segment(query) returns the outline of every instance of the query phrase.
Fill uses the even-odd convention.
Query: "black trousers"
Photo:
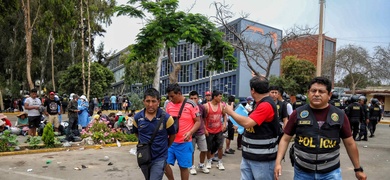
[[[359,122],[357,121],[351,121],[350,123],[353,137],[355,140],[356,137],[359,133]]]
[[[73,137],[78,135],[80,133],[77,133],[78,129],[78,117],[69,117],[69,121],[68,123],[69,123],[66,133],[66,138],[69,142],[70,141],[74,138]]]
[[[368,127],[369,127],[370,134],[373,135],[374,135],[376,128],[376,126],[378,122],[377,120],[370,120],[369,123]]]

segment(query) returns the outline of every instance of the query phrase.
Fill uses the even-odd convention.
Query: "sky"
[[[325,0],[323,33],[327,36],[337,39],[337,49],[341,48],[349,44],[365,47],[371,54],[376,46],[380,46],[385,47],[390,46],[390,0]],[[223,0],[215,0],[216,2],[220,2],[231,5],[231,11],[235,13],[235,17],[230,20],[241,17],[240,13],[243,12],[250,14],[247,19],[279,29],[284,30],[289,29],[295,25],[319,28],[319,0]],[[144,20],[122,16],[112,18],[112,24],[106,27],[106,32],[103,37],[98,37],[95,42],[96,47],[100,42],[104,42],[105,46],[105,51],[119,51],[134,43],[136,36],[141,28],[146,24]],[[216,13],[215,8],[211,5],[214,0],[179,0],[180,10],[187,11],[195,3],[190,12],[203,14],[208,17],[213,21],[213,17]],[[117,0],[118,4],[125,4],[128,0]]]

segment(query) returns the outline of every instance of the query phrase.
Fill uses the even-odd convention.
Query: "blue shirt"
[[[168,155],[168,135],[172,135],[176,133],[174,126],[173,127],[174,122],[173,118],[167,113],[166,113],[164,118],[155,137],[151,147],[152,161],[157,161],[167,159]],[[133,132],[138,134],[139,143],[148,143],[157,125],[161,115],[162,111],[161,109],[158,109],[157,115],[151,121],[145,117],[145,110],[141,111],[135,115],[133,123]]]
[[[116,98],[117,100],[116,96],[111,96],[110,101],[111,99],[111,103],[116,103]]]

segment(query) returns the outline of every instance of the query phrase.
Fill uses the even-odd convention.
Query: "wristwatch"
[[[363,167],[361,165],[359,168],[355,168],[354,171],[355,172],[363,172]]]

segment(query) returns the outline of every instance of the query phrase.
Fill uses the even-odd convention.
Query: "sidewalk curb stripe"
[[[98,145],[78,146],[70,147],[52,148],[45,149],[29,150],[18,151],[8,152],[0,152],[0,157],[3,156],[10,156],[15,155],[30,154],[41,153],[54,152],[72,150],[80,150],[80,148],[84,148],[81,150],[90,149],[100,149],[104,147],[117,147],[117,144],[115,143],[112,144]],[[121,146],[126,146],[135,145],[139,142],[125,142],[121,143]]]

